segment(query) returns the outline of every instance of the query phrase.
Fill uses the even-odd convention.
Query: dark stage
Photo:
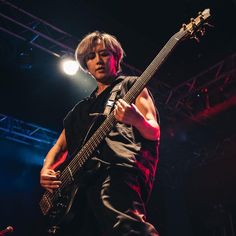
[[[23,236],[42,235],[43,225],[38,203],[43,191],[39,183],[39,173],[46,154],[55,141],[63,127],[63,120],[65,116],[76,103],[91,93],[95,87],[94,79],[80,72],[73,76],[64,75],[59,65],[61,59],[72,53],[83,36],[95,30],[107,32],[116,36],[123,46],[126,54],[122,65],[123,71],[133,75],[140,75],[172,36],[181,29],[183,23],[188,24],[191,18],[197,17],[199,11],[209,8],[211,16],[205,28],[205,34],[199,38],[200,42],[189,38],[180,43],[171,53],[165,62],[153,77],[148,86],[154,96],[161,120],[161,139],[159,164],[152,196],[148,205],[148,215],[150,222],[154,224],[162,236],[236,236],[236,124],[236,30],[235,26],[236,0],[212,1],[208,0],[192,1],[188,0],[174,1],[58,1],[0,0],[0,84],[0,146],[1,150],[0,185],[1,192],[0,203],[0,231],[11,225],[15,230],[8,235]]]

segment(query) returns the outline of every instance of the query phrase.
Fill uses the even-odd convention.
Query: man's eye
[[[86,60],[90,60],[94,58],[95,56],[95,54],[93,53],[91,53],[86,56]]]
[[[111,54],[107,51],[104,51],[99,54],[102,56],[109,56]]]

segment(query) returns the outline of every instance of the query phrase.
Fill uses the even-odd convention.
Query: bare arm
[[[52,147],[48,153],[45,158],[44,164],[40,173],[40,182],[41,186],[50,191],[51,191],[56,188],[58,188],[61,182],[59,181],[58,180],[58,172],[56,172],[52,169],[51,168],[52,164],[56,161],[57,157],[59,156],[67,150],[67,147],[65,134],[65,130],[63,130],[54,146]]]
[[[155,107],[151,98],[147,90],[148,89],[144,89],[137,98],[134,104],[128,105],[124,100],[120,99],[118,101],[115,108],[114,113],[117,120],[124,123],[132,125],[137,128],[141,135],[145,138],[149,140],[159,140],[160,138],[160,128],[158,123],[157,120]]]
[[[49,169],[56,160],[57,156],[58,156],[62,153],[66,151],[67,147],[65,135],[65,131],[63,128],[63,130],[54,146],[52,147],[48,153],[45,158],[44,163],[42,170],[45,169]]]

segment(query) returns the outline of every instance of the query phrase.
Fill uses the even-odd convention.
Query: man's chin
[[[101,74],[96,77],[97,82],[106,83],[112,82],[113,80],[113,78],[109,76],[110,77],[103,75],[101,75]]]

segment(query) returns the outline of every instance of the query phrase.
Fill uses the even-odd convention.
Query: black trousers
[[[142,188],[145,188],[141,184],[136,174],[121,168],[111,168],[102,170],[91,183],[79,190],[73,209],[76,210],[76,215],[70,225],[61,230],[61,235],[66,236],[144,236],[157,236],[159,235],[154,227],[150,223],[146,222],[146,215],[145,206],[142,197]]]

